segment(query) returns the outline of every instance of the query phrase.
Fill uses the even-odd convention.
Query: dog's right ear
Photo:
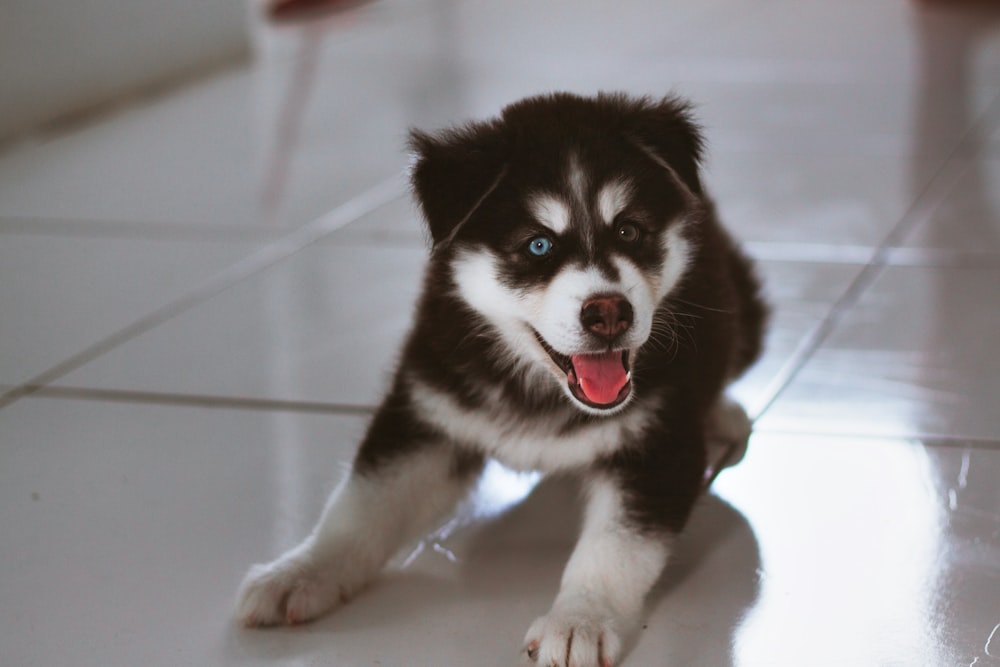
[[[452,237],[458,226],[466,220],[498,183],[504,172],[505,156],[500,126],[495,123],[478,123],[432,135],[416,130],[410,131],[409,146],[415,157],[411,175],[411,182],[421,207],[435,247]]]

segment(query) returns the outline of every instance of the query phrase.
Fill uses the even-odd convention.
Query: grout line
[[[296,228],[225,223],[173,222],[162,220],[66,219],[62,218],[19,216],[0,216],[0,234],[25,236],[58,237],[85,239],[105,239],[167,241],[181,242],[190,241],[219,241],[274,242]]]
[[[779,436],[802,436],[829,439],[857,439],[903,441],[917,442],[925,447],[946,448],[969,448],[987,451],[1000,451],[1000,439],[980,436],[961,436],[937,434],[903,433],[896,434],[871,432],[871,433],[843,431],[845,432],[816,430],[793,428],[780,428],[767,427],[754,429],[753,434],[765,437],[770,435]]]
[[[742,243],[743,248],[757,261],[815,264],[865,265],[872,260],[879,248],[875,246],[788,242],[749,241]],[[885,249],[884,262],[889,266],[940,267],[981,268],[1000,267],[1000,252],[989,249],[980,251],[930,247],[926,248],[894,245]]]
[[[57,386],[31,387],[33,397],[63,400],[89,401],[214,409],[262,411],[349,416],[371,416],[378,408],[373,405],[286,399],[255,398],[212,395]],[[754,434],[759,436],[778,435],[799,435],[835,439],[862,439],[915,441],[926,447],[945,448],[969,448],[990,451],[1000,450],[1000,439],[980,436],[959,436],[942,434],[839,432],[793,428],[780,428],[767,427],[754,429]],[[718,463],[712,480],[724,469],[732,452],[727,452]]]
[[[25,387],[33,397],[42,398],[146,404],[153,405],[198,407],[204,408],[329,414],[334,415],[371,415],[377,407],[369,405],[281,399],[253,398],[214,395],[182,394],[177,393],[51,386]]]
[[[398,197],[403,192],[402,183],[398,175],[376,185],[317,219],[291,232],[279,240],[216,274],[200,286],[88,347],[15,388],[0,395],[0,409],[33,393],[128,341],[156,327],[227,290],[241,281],[295,254],[329,234]]]
[[[901,267],[948,268],[959,269],[995,269],[1000,268],[1000,253],[991,250],[983,251],[952,249],[900,247],[889,248],[886,258],[886,266]]]
[[[278,241],[296,228],[292,227],[217,225],[194,223],[156,221],[136,222],[92,219],[75,221],[52,218],[0,217],[0,235],[86,239],[90,240],[103,239],[175,242],[239,242],[264,245]],[[741,241],[742,247],[758,261],[812,264],[864,265],[873,257],[877,247],[872,245],[763,240]],[[965,250],[952,248],[895,246],[888,249],[886,263],[892,266],[980,268],[1000,267],[1000,252],[993,250]],[[426,246],[427,238],[421,227],[415,223],[411,229],[384,229],[352,228],[353,222],[338,230],[337,242],[361,245],[377,244],[397,247]]]
[[[0,235],[90,240],[157,241],[179,243],[205,242],[210,243],[242,243],[264,245],[275,243],[296,230],[298,226],[252,225],[225,223],[205,223],[185,221],[89,219],[67,219],[46,217],[0,216]],[[389,241],[399,244],[425,240],[419,225],[414,224],[411,230],[383,229],[354,229],[352,221],[337,231],[356,243]],[[398,198],[394,198],[385,204],[404,199],[401,191]]]
[[[751,421],[756,422],[771,408],[801,369],[825,341],[841,319],[844,313],[854,304],[861,294],[877,277],[877,272],[873,270],[875,264],[869,263],[859,271],[852,282],[841,295],[831,306],[822,320],[802,338],[789,357],[761,392],[763,397],[749,412]]]
[[[872,256],[876,247],[868,245],[854,245],[830,243],[819,243],[772,241],[742,241],[741,245],[755,260],[764,261],[859,265],[865,264]]]

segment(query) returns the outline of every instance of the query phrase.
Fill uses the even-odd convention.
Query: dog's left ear
[[[496,186],[504,171],[505,152],[501,129],[498,123],[477,123],[431,135],[418,130],[411,130],[409,145],[415,156],[411,174],[411,182],[419,201],[435,247],[452,236],[458,225],[463,222]]]
[[[636,112],[633,139],[654,158],[667,164],[696,196],[701,196],[703,192],[699,171],[703,155],[703,141],[700,129],[694,121],[690,105],[677,97],[668,97],[658,101],[643,100]]]

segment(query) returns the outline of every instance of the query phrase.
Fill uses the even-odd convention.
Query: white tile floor
[[[7,147],[0,160],[0,665],[513,665],[528,622],[546,610],[574,536],[573,487],[491,468],[474,496],[443,529],[415,544],[373,589],[334,615],[306,627],[265,631],[238,630],[231,619],[235,589],[249,563],[274,556],[306,532],[351,455],[407,324],[424,250],[423,237],[401,183],[404,130],[489,114],[521,95],[553,89],[686,93],[699,103],[712,146],[707,179],[725,217],[760,260],[777,311],[766,357],[734,391],[759,418],[747,460],[718,478],[651,601],[646,626],[624,663],[637,666],[1000,666],[1000,330],[1000,11],[989,3],[888,0],[691,0],[600,3],[507,1],[387,0],[360,5],[310,26],[254,27],[260,53],[255,63],[150,99],[68,131]]]

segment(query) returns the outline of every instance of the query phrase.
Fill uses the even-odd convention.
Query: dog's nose
[[[584,328],[610,342],[627,330],[631,324],[633,317],[633,310],[631,305],[624,297],[616,295],[593,297],[582,305],[580,319]]]

